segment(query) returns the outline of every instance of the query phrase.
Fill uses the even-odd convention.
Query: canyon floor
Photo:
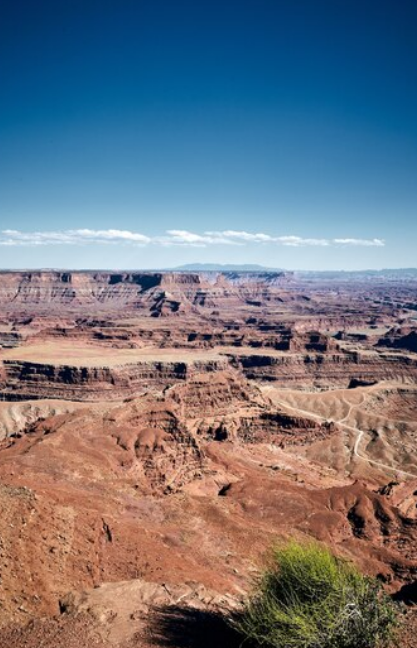
[[[182,273],[28,272],[0,272],[0,645],[6,648],[106,647],[121,648],[239,646],[224,618],[243,603],[274,544],[293,537],[321,541],[380,581],[388,593],[404,604],[398,646],[416,648],[417,548],[417,281],[412,278],[309,279],[288,273]]]

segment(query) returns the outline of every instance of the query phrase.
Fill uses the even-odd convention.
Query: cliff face
[[[378,341],[378,347],[386,347],[396,349],[401,349],[415,353],[417,353],[417,330],[413,329],[407,329],[399,328],[388,331],[386,335]]]
[[[222,385],[222,378],[215,373],[233,369],[248,379],[261,382],[271,382],[284,387],[323,388],[347,387],[354,384],[368,384],[382,380],[417,381],[417,358],[391,353],[303,353],[284,353],[280,355],[242,354],[228,351],[216,358],[211,357],[196,359],[190,353],[185,360],[139,360],[107,367],[103,358],[103,366],[74,366],[67,364],[52,364],[22,360],[4,360],[0,367],[0,400],[15,400],[49,398],[83,401],[115,400],[143,393],[150,388],[162,388],[177,383],[187,382],[198,373],[207,373],[206,381],[201,384],[192,383],[192,388],[198,396],[194,398],[195,406],[200,409],[207,407],[207,394],[212,394],[217,408],[223,409],[235,392],[245,401],[245,395],[240,390],[239,381],[229,387],[229,397],[222,389],[220,400],[215,397],[217,388]],[[179,401],[190,396],[184,396],[179,390],[175,396]]]
[[[12,348],[17,346],[22,342],[22,337],[19,333],[12,331],[0,331],[0,348]]]
[[[283,354],[279,356],[257,354],[251,355],[230,355],[233,365],[242,371],[246,378],[255,380],[280,382],[283,386],[313,386],[326,388],[331,387],[347,387],[352,380],[366,383],[382,380],[410,380],[415,381],[417,377],[417,357],[406,356],[401,354],[366,352],[346,352],[342,353]]]
[[[123,273],[103,272],[35,272],[0,272],[0,304],[10,307],[46,307],[51,304],[65,308],[75,309],[84,306],[108,307],[151,308],[154,316],[178,312],[190,309],[193,305],[211,307],[216,306],[218,299],[234,297],[244,304],[246,299],[264,298],[270,290],[275,291],[280,285],[280,276],[267,280],[263,277],[249,280],[231,281],[224,276],[209,279],[197,273],[153,272],[127,272]]]
[[[83,401],[116,400],[144,392],[150,387],[161,387],[180,381],[184,381],[196,373],[221,371],[228,366],[227,358],[223,360],[199,360],[187,362],[151,361],[139,362],[110,367],[89,367],[45,364],[23,361],[5,361],[0,367],[0,400],[15,400],[49,398]]]
[[[50,303],[68,306],[103,304],[110,302],[130,304],[134,305],[136,300],[141,294],[158,289],[163,293],[166,288],[194,286],[200,284],[200,279],[198,275],[150,273],[113,273],[99,272],[95,273],[71,272],[11,272],[0,274],[0,304],[46,305]]]

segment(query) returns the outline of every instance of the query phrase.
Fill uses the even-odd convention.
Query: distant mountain
[[[172,268],[173,271],[188,272],[223,272],[221,273],[235,272],[250,273],[269,272],[273,273],[278,272],[282,272],[282,269],[272,268],[256,264],[231,264],[201,263],[191,263]]]

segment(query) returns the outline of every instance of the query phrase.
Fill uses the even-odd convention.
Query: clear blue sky
[[[152,268],[192,262],[256,263],[285,268],[343,269],[417,266],[417,2],[413,0],[249,0],[186,0],[4,0],[0,5],[0,267],[75,267]]]

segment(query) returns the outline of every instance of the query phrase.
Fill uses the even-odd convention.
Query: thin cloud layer
[[[156,245],[163,246],[204,247],[216,245],[227,245],[272,244],[293,247],[303,247],[308,246],[327,247],[331,246],[344,247],[364,246],[371,247],[384,247],[384,240],[377,238],[368,239],[356,238],[308,238],[292,235],[275,236],[260,232],[254,233],[238,230],[206,231],[201,234],[184,230],[170,229],[162,236],[148,236],[141,233],[125,230],[111,229],[103,230],[81,229],[73,229],[58,231],[43,231],[25,232],[17,230],[6,229],[0,232],[0,246],[42,246],[59,245],[126,244],[138,246]]]
[[[144,235],[126,230],[118,230],[114,229],[102,230],[81,229],[58,231],[46,231],[24,232],[10,229],[1,231],[0,236],[0,245],[54,245],[59,244],[72,245],[76,245],[92,243],[100,244],[107,243],[121,243],[126,242],[140,244],[149,244],[152,240]]]

